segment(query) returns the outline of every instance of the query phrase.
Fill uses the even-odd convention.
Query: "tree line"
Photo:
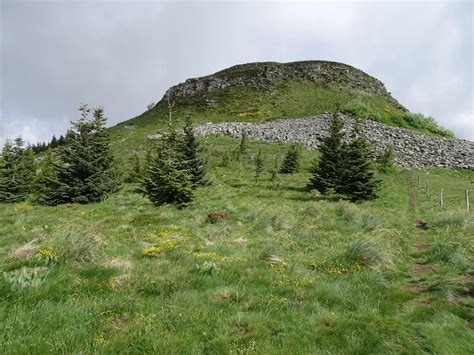
[[[57,205],[67,203],[86,203],[97,202],[118,191],[122,182],[112,151],[110,137],[105,127],[106,121],[103,107],[91,109],[86,105],[80,105],[80,118],[74,122],[63,140],[52,149],[48,149],[38,156],[32,146],[27,147],[21,138],[4,143],[0,158],[0,202],[17,202],[29,199],[36,203],[44,205]],[[185,207],[193,200],[195,189],[209,184],[206,174],[206,164],[202,157],[200,145],[194,134],[191,118],[187,117],[182,128],[178,128],[172,116],[173,105],[170,103],[167,129],[153,149],[148,151],[143,165],[137,153],[132,156],[125,181],[138,184],[137,190],[148,198],[155,205],[174,204],[179,208]],[[355,125],[348,143],[344,138],[344,124],[336,112],[331,120],[327,136],[321,142],[319,163],[313,168],[308,188],[317,190],[322,193],[335,193],[353,201],[377,198],[377,191],[380,181],[375,177],[374,162],[374,153],[367,141],[360,125]],[[272,173],[272,181],[279,174],[290,174],[298,171],[301,157],[301,146],[291,145],[280,165],[277,158]],[[255,182],[259,184],[264,164],[264,157],[260,149],[255,160]],[[379,159],[379,166],[389,169],[393,156],[393,151],[389,149]],[[243,132],[237,152],[240,157],[247,154],[247,135]],[[221,166],[227,166],[229,159],[227,153],[223,153]]]

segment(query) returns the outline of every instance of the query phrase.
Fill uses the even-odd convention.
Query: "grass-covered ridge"
[[[437,125],[433,119],[422,115],[410,113],[387,92],[382,82],[355,68],[345,64],[320,61],[288,63],[253,63],[235,66],[205,77],[190,79],[169,89],[163,99],[151,110],[122,124],[140,126],[149,131],[156,129],[156,121],[166,116],[168,98],[176,103],[176,117],[191,114],[196,122],[241,121],[259,121],[278,118],[292,118],[319,114],[325,112],[343,111],[361,119],[371,119],[385,124],[419,131],[426,134],[432,134],[451,137],[451,132]]]
[[[384,187],[378,200],[357,204],[327,200],[305,190],[309,168],[317,152],[303,151],[303,171],[270,181],[270,173],[275,157],[282,158],[286,145],[251,142],[248,157],[230,161],[229,166],[222,166],[222,152],[235,150],[239,143],[229,137],[209,137],[203,139],[204,154],[209,160],[211,185],[198,190],[196,200],[184,211],[171,206],[153,207],[150,202],[134,192],[132,184],[104,202],[87,205],[69,204],[56,207],[40,207],[25,203],[0,205],[0,320],[3,330],[0,340],[1,353],[251,353],[421,353],[472,354],[474,341],[472,304],[474,216],[463,205],[464,188],[472,188],[473,172],[446,170],[417,171],[395,170],[381,176]],[[257,185],[254,178],[255,156],[260,148],[263,154],[265,171]],[[212,211],[225,211],[228,217],[211,224],[207,216]],[[414,218],[427,222],[428,230],[415,228]],[[444,187],[444,206],[440,207],[436,197]],[[429,196],[424,191],[425,181],[429,183]],[[413,194],[407,189],[411,178]]]

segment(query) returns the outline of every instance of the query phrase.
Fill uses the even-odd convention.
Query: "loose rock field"
[[[469,169],[474,169],[474,143],[466,140],[445,138],[436,136],[429,136],[412,131],[396,127],[390,127],[374,121],[367,120],[362,122],[363,127],[368,139],[378,153],[383,152],[390,143],[394,149],[394,161],[401,166],[422,168],[435,167],[445,167]],[[296,119],[286,119],[274,120],[259,124],[238,122],[221,123],[217,124],[207,123],[196,128],[196,134],[201,135],[211,134],[226,135],[237,138],[245,131],[250,139],[274,142],[299,143],[309,149],[318,149],[320,141],[325,135],[331,115],[329,112],[320,115]],[[348,137],[355,121],[348,116],[342,114]]]

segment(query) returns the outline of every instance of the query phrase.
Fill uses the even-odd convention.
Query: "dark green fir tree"
[[[206,177],[205,163],[200,157],[201,150],[198,142],[195,136],[191,118],[189,115],[185,120],[185,124],[183,130],[184,134],[180,142],[179,147],[183,155],[187,169],[192,178],[191,179],[193,184],[197,186],[204,185],[208,184]]]
[[[242,131],[241,136],[241,138],[239,146],[239,154],[241,155],[245,155],[247,154],[248,146],[247,139],[248,141],[247,133],[244,131]]]
[[[377,196],[377,191],[380,181],[376,179],[373,164],[374,156],[374,152],[361,128],[360,124],[356,124],[351,142],[344,147],[344,159],[342,163],[344,167],[340,182],[336,187],[336,192],[347,196],[350,200],[355,201],[375,199]]]
[[[193,178],[188,169],[184,155],[180,146],[181,143],[172,120],[172,111],[173,105],[169,104],[169,108],[170,112],[169,117],[168,131],[163,135],[158,144],[157,149],[157,154],[152,156],[147,168],[142,184],[141,191],[152,203],[158,206],[168,203],[175,204],[178,208],[182,208],[188,205],[193,199],[193,191],[195,187],[191,178]]]
[[[289,174],[297,172],[299,169],[301,153],[301,147],[298,145],[294,144],[292,145],[291,145],[286,154],[283,161],[281,166],[279,172],[283,174]]]
[[[394,158],[393,145],[389,144],[386,148],[382,154],[377,158],[378,167],[379,171],[384,172],[386,172],[393,168],[394,164]]]
[[[17,202],[26,200],[32,189],[35,173],[35,156],[32,147],[24,148],[24,142],[22,138],[18,136],[13,143],[7,140],[2,150],[0,158],[0,202]]]
[[[82,203],[97,202],[118,190],[120,182],[111,149],[110,139],[105,128],[105,121],[103,107],[94,108],[92,120],[88,118],[90,110],[87,105],[80,105],[81,118],[77,121],[72,123],[72,127],[69,131],[64,145],[56,149],[55,158],[51,160],[52,168],[54,172],[49,179],[42,180],[49,185],[43,188],[44,193],[37,199],[45,204],[52,205],[64,203]]]
[[[255,179],[256,183],[258,183],[260,178],[260,176],[264,169],[264,163],[262,154],[261,149],[259,149],[255,162]]]
[[[279,161],[278,156],[275,156],[275,159],[273,168],[271,172],[272,172],[271,176],[271,180],[272,182],[276,181],[277,177],[278,177],[279,167]]]
[[[319,192],[324,193],[331,189],[335,189],[340,183],[340,181],[344,168],[342,163],[344,159],[344,153],[343,140],[344,134],[343,130],[344,126],[343,122],[337,113],[334,113],[329,124],[327,136],[321,140],[320,153],[320,158],[318,163],[313,170],[313,174],[308,184],[309,188],[318,190]]]

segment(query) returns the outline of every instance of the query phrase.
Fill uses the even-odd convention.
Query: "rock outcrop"
[[[433,167],[443,167],[469,169],[474,169],[474,143],[466,140],[454,139],[426,135],[401,128],[388,126],[371,120],[362,121],[364,131],[377,153],[382,153],[388,145],[392,145],[394,149],[394,161],[401,166],[422,168]],[[213,134],[230,136],[236,138],[240,137],[243,130],[252,139],[274,142],[299,143],[309,149],[317,149],[320,144],[320,139],[325,136],[331,114],[326,113],[321,115],[295,119],[288,119],[274,120],[257,124],[240,122],[232,123],[233,122],[214,124],[210,123],[196,127],[196,133],[200,135]],[[355,120],[346,115],[342,115],[348,133],[354,124]]]
[[[302,62],[284,63],[268,62],[243,64],[234,66],[208,76],[189,79],[182,83],[169,88],[165,94],[163,100],[179,100],[185,98],[212,93],[232,86],[237,87],[250,87],[259,90],[270,90],[277,83],[288,80],[310,81],[337,88],[355,91],[363,95],[372,95],[383,96],[395,106],[403,111],[408,111],[390,95],[381,81],[352,66],[341,63],[325,61],[304,61]]]

